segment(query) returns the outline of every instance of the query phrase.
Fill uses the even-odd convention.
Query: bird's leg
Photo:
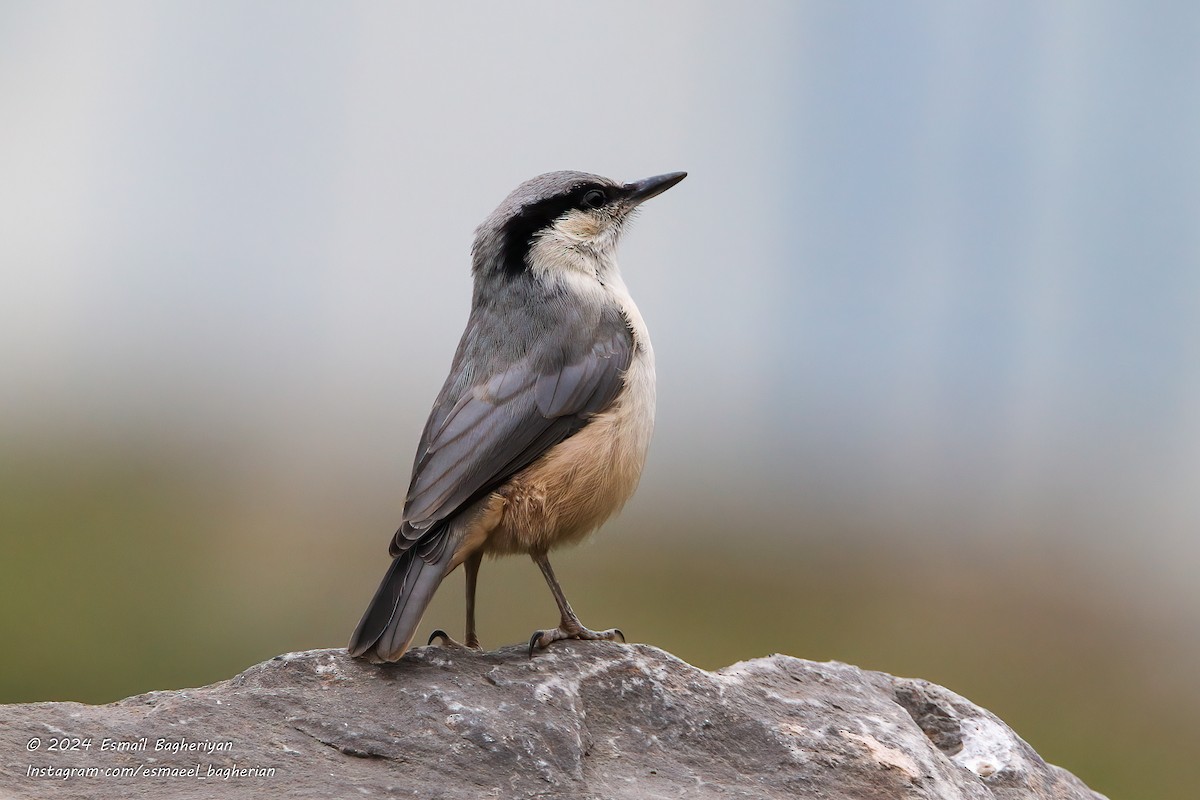
[[[476,630],[475,617],[475,602],[478,573],[483,554],[481,549],[468,556],[464,562],[465,578],[466,621],[465,626],[465,643],[460,643],[452,639],[445,631],[438,629],[431,634],[427,644],[432,644],[435,639],[441,639],[448,646],[478,650],[482,649]]]
[[[476,630],[475,611],[476,586],[479,568],[483,555],[482,548],[470,555],[465,561],[466,601],[465,643],[468,648],[477,649],[482,649]]]
[[[556,641],[569,638],[591,640],[614,640],[618,638],[624,643],[625,637],[619,629],[611,629],[604,631],[592,631],[582,625],[566,598],[555,576],[546,553],[533,553],[532,558],[541,570],[559,608],[561,617],[560,626],[556,629],[535,631],[529,642],[529,653],[531,657],[535,648],[543,649]]]

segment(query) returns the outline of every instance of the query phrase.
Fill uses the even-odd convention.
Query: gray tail
[[[364,657],[373,662],[387,662],[399,660],[409,646],[424,613],[445,574],[455,549],[442,543],[442,548],[414,546],[395,557],[352,637],[347,649],[353,657]]]

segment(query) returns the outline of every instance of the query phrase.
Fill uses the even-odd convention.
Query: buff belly
[[[648,350],[637,354],[625,377],[625,389],[611,408],[591,419],[578,433],[552,448],[545,455],[512,478],[485,501],[460,549],[463,558],[480,547],[491,555],[543,552],[582,540],[623,507],[639,483],[653,429],[655,399],[653,356]]]

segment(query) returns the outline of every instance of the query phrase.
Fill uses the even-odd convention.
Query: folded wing
[[[617,396],[632,358],[634,342],[626,321],[618,312],[602,314],[591,335],[572,337],[574,342],[548,360],[542,352],[540,363],[530,354],[476,374],[477,364],[455,364],[455,374],[469,368],[476,379],[460,391],[443,391],[423,434],[404,511],[404,520],[390,548],[394,557],[421,541],[423,553],[437,554],[447,521],[460,509],[499,486],[558,443],[580,430],[591,417],[609,407]]]

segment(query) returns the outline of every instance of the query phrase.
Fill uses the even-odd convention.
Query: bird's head
[[[477,277],[510,277],[529,272],[545,275],[578,272],[597,274],[611,263],[622,227],[641,203],[667,190],[686,177],[686,172],[674,172],[624,184],[596,175],[573,171],[562,171],[543,174],[521,183],[477,229],[473,249],[473,270]]]

